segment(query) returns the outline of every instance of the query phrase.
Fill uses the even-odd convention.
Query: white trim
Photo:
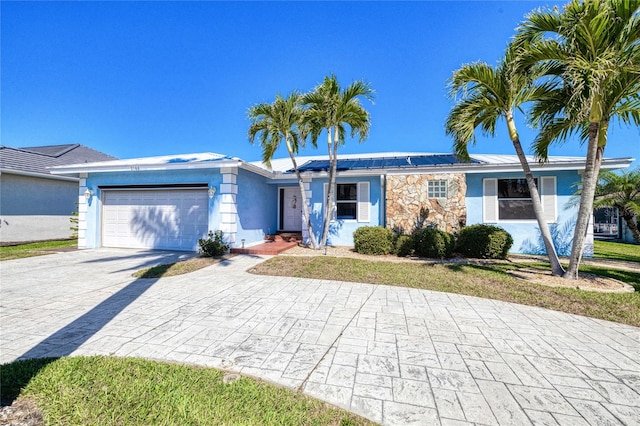
[[[238,184],[224,183],[220,185],[220,193],[225,194],[237,194],[238,192]]]
[[[357,183],[357,198],[356,213],[358,222],[371,222],[371,216],[370,187],[370,183],[367,181],[362,181]]]
[[[484,178],[482,186],[483,190],[482,196],[483,204],[482,212],[483,218],[483,223],[497,223],[499,220],[498,191],[497,186],[498,178]]]
[[[552,223],[557,222],[557,183],[556,176],[543,176],[539,178],[540,180],[540,185],[539,190],[545,221]]]

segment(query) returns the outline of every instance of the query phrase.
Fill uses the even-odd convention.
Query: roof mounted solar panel
[[[337,160],[337,170],[341,171],[352,170],[375,169],[402,168],[412,168],[428,166],[436,166],[451,165],[463,163],[455,154],[431,154],[426,155],[395,157],[366,158],[344,159]],[[330,164],[329,160],[311,160],[299,167],[299,171],[303,172],[312,171],[316,172],[329,170]],[[478,160],[472,159],[470,163],[481,163]],[[293,173],[293,169],[287,171]]]

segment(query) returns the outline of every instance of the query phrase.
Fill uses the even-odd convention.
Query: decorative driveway
[[[244,255],[189,274],[156,280],[131,278],[131,273],[143,267],[176,260],[182,253],[102,249],[71,252],[0,263],[0,363],[31,357],[99,354],[142,357],[215,367],[254,376],[301,391],[384,424],[468,425],[604,425],[640,425],[640,328],[537,308],[459,295],[379,285],[253,275],[244,271],[265,258]]]

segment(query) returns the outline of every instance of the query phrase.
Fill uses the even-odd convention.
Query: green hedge
[[[412,255],[414,253],[414,249],[413,238],[409,235],[403,234],[399,234],[394,238],[393,249],[394,254],[400,257],[404,257]]]
[[[412,236],[414,249],[417,256],[431,258],[448,258],[452,256],[452,253],[455,246],[455,240],[452,234],[432,228],[426,228],[415,230]]]
[[[357,229],[353,234],[354,244],[354,248],[357,253],[372,255],[386,255],[391,252],[393,239],[393,232],[389,229],[379,226],[369,227],[371,226],[364,226]]]
[[[456,251],[465,257],[480,258],[494,258],[505,259],[513,243],[513,238],[508,232],[501,228],[489,225],[471,225],[461,229],[458,236]]]

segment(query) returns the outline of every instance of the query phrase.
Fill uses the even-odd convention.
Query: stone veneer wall
[[[388,175],[386,187],[386,212],[387,226],[392,229],[406,233],[411,233],[414,229],[433,226],[440,230],[452,233],[458,232],[460,228],[466,224],[466,206],[465,202],[466,188],[465,174],[461,173],[445,174]],[[447,199],[429,199],[427,189],[429,180],[447,180]]]

